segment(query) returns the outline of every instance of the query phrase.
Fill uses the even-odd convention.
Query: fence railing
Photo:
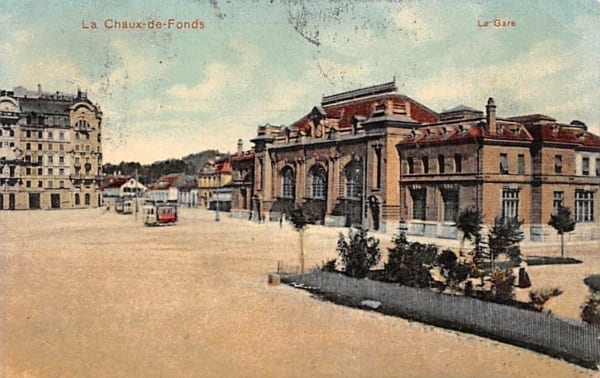
[[[408,318],[430,324],[483,336],[523,347],[556,357],[562,358],[588,368],[597,368],[600,364],[600,328],[565,320],[546,313],[535,312],[461,296],[446,295],[426,289],[419,289],[375,281],[353,279],[340,274],[315,271],[304,275],[284,277],[283,282],[301,284],[316,289],[321,292],[335,294],[350,300],[352,304],[359,305],[361,300],[368,299],[382,302],[378,311]]]

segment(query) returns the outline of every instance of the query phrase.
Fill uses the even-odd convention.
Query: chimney
[[[237,146],[237,154],[240,155],[243,153],[243,143],[242,139],[238,139]]]
[[[42,93],[42,85],[38,83],[37,88],[37,96],[40,97],[41,97]]]
[[[497,132],[496,117],[496,106],[494,102],[493,98],[489,97],[486,107],[486,119],[488,127],[488,132],[491,134],[496,134]]]

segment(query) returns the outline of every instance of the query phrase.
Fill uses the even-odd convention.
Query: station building
[[[597,191],[600,186],[600,137],[588,131],[584,122],[561,123],[548,116],[537,114],[501,118],[496,115],[496,103],[491,97],[485,105],[485,111],[463,106],[438,113],[397,91],[395,81],[325,97],[302,118],[288,125],[259,125],[253,151],[232,158],[240,160],[233,168],[233,176],[240,178],[233,192],[233,212],[250,213],[250,218],[277,220],[287,211],[300,207],[316,223],[331,226],[359,225],[383,232],[406,228],[409,234],[443,238],[460,238],[453,221],[460,211],[473,206],[483,213],[485,225],[491,225],[496,217],[517,217],[522,223],[527,239],[538,241],[554,240],[557,233],[546,224],[559,205],[571,208],[577,224],[573,239],[600,239],[599,203]],[[245,186],[241,185],[242,172],[237,172],[237,166],[246,167]],[[252,172],[252,188],[247,185],[248,172]],[[247,168],[248,160],[253,162],[252,170]]]

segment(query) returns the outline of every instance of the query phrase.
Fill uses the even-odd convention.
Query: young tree
[[[297,208],[287,214],[286,218],[287,218],[297,232],[299,232],[300,240],[300,271],[302,275],[304,272],[305,259],[304,252],[304,242],[303,238],[305,229],[309,223],[301,209]]]
[[[479,247],[478,243],[481,239],[476,237],[480,234],[482,228],[483,218],[481,212],[474,208],[470,207],[460,212],[458,216],[455,221],[457,229],[463,233],[463,237],[462,237],[459,251],[462,256],[464,244],[466,240],[470,241],[475,241],[476,245],[476,251]]]
[[[340,257],[345,274],[351,277],[358,278],[362,278],[366,277],[371,267],[377,264],[380,259],[379,240],[371,236],[368,236],[366,229],[359,228],[358,230],[349,229],[348,241],[345,239],[344,235],[340,233],[337,245],[337,251]]]
[[[384,267],[385,274],[388,280],[407,286],[425,288],[431,286],[433,280],[430,271],[432,269],[438,250],[437,246],[430,244],[428,245],[416,242],[410,243],[407,240],[405,234],[401,233],[393,239],[394,246],[388,249],[388,260]]]
[[[551,218],[548,224],[554,228],[561,237],[561,257],[564,257],[564,234],[570,232],[574,231],[575,227],[575,222],[571,214],[571,210],[567,207],[559,206],[557,212],[551,215]]]
[[[508,258],[514,263],[518,264],[521,260],[521,253],[519,243],[524,239],[524,235],[520,228],[523,222],[518,220],[517,218],[510,218],[496,217],[494,224],[488,235],[488,245],[492,269],[494,261],[500,254],[507,254]]]

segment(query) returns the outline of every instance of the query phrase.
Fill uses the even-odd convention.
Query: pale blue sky
[[[488,96],[495,97],[500,116],[534,113],[547,114],[567,123],[576,118],[587,123],[591,130],[600,134],[600,97],[597,90],[600,79],[600,4],[599,0],[525,1],[325,1],[51,1],[0,0],[0,87],[9,89],[20,84],[34,90],[39,82],[45,90],[75,92],[78,85],[104,109],[105,161],[137,160],[144,163],[213,148],[233,152],[238,138],[243,138],[247,148],[260,123],[289,124],[305,114],[325,95],[392,80],[395,76],[400,91],[438,111],[463,104],[483,109]],[[183,21],[202,20],[206,27],[202,30],[106,30],[103,24],[106,19],[129,21],[167,20],[171,18]],[[478,23],[497,18],[516,21],[516,28],[478,27]],[[82,21],[88,25],[95,20],[98,30],[83,30]]]

